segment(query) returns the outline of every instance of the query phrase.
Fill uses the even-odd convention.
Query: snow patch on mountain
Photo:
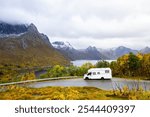
[[[56,41],[52,43],[53,47],[57,49],[73,49],[72,45],[68,42]]]

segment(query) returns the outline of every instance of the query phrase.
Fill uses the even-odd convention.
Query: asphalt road
[[[121,88],[120,87],[126,86],[125,85],[129,87],[130,88],[142,86],[144,89],[149,90],[150,88],[150,81],[144,81],[130,80],[119,78],[114,78],[111,80],[84,80],[81,78],[77,78],[79,79],[74,79],[60,80],[56,80],[41,82],[35,82],[28,85],[29,87],[40,88],[38,87],[54,86],[77,86],[84,87],[82,86],[96,87],[101,89],[108,90],[116,89],[117,87]]]

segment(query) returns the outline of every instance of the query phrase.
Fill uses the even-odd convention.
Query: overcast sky
[[[51,42],[56,41],[67,41],[71,43],[75,48],[85,48],[90,45],[95,46],[99,48],[108,48],[115,47],[120,45],[136,49],[139,49],[150,45],[150,0],[0,0],[0,20],[15,23],[34,23],[37,27],[39,31],[46,34],[49,38]]]

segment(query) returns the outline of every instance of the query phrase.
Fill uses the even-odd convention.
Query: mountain
[[[71,60],[75,60],[78,59],[79,55],[79,52],[75,49],[73,48],[69,42],[65,42],[57,41],[55,42],[54,43],[53,41],[52,46],[56,49],[61,53],[66,56]]]
[[[112,60],[117,58],[114,48],[110,49],[101,49],[101,48],[97,50],[103,55],[109,60],[109,59]]]
[[[54,48],[66,50],[69,49],[73,49],[72,45],[68,42],[65,42],[57,41],[52,43]]]
[[[148,47],[146,47],[142,49],[141,48],[140,52],[146,54],[146,53],[150,53],[150,48]]]
[[[127,54],[131,52],[135,54],[137,54],[139,51],[138,50],[134,50],[123,46],[115,47],[117,48],[103,49],[90,46],[88,48],[84,49],[79,49],[81,50],[75,49],[69,42],[65,42],[57,41],[55,42],[54,43],[53,41],[52,46],[55,48],[63,54],[72,60],[86,60],[84,59],[89,60],[104,60],[102,59],[107,60],[105,59],[111,60],[116,59],[121,56],[125,54]],[[148,53],[150,48],[146,47],[148,48],[146,48],[142,50],[141,51],[143,53]]]
[[[33,24],[27,25],[21,24],[17,24],[15,25],[2,22],[0,22],[0,65],[17,65],[22,67],[45,66],[50,66],[58,64],[65,65],[69,64],[69,62],[68,58],[63,55],[54,48],[53,47],[49,41],[48,37],[45,35],[41,33],[39,33],[35,25]]]
[[[89,46],[89,47],[85,49],[85,53],[87,54],[87,57],[91,58],[89,59],[98,60],[107,59],[107,57],[106,57],[99,52],[96,47]]]
[[[106,59],[106,57],[101,54],[97,49],[98,48],[90,46],[87,48],[82,50],[78,50],[74,48],[73,47],[69,42],[65,42],[58,41],[54,42],[52,44],[54,48],[55,48],[63,54],[72,60],[86,60],[84,59],[89,60],[95,60]]]
[[[1,37],[3,35],[8,35],[12,34],[10,35],[16,34],[20,34],[26,32],[28,29],[26,25],[22,24],[11,24],[3,22],[0,22],[0,33]]]
[[[98,49],[101,53],[109,59],[116,59],[121,56],[125,54],[127,54],[131,52],[135,54],[138,53],[138,50],[134,50],[123,46],[120,46],[116,48],[106,49]]]
[[[135,50],[122,46],[118,46],[120,47],[116,48],[114,52],[115,52],[116,57],[119,57],[125,54],[127,54],[131,52],[135,54],[139,51]]]

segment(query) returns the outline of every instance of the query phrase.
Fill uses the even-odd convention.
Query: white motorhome
[[[112,72],[110,68],[93,68],[89,69],[87,74],[84,74],[84,78],[85,80],[92,79],[112,79]]]

